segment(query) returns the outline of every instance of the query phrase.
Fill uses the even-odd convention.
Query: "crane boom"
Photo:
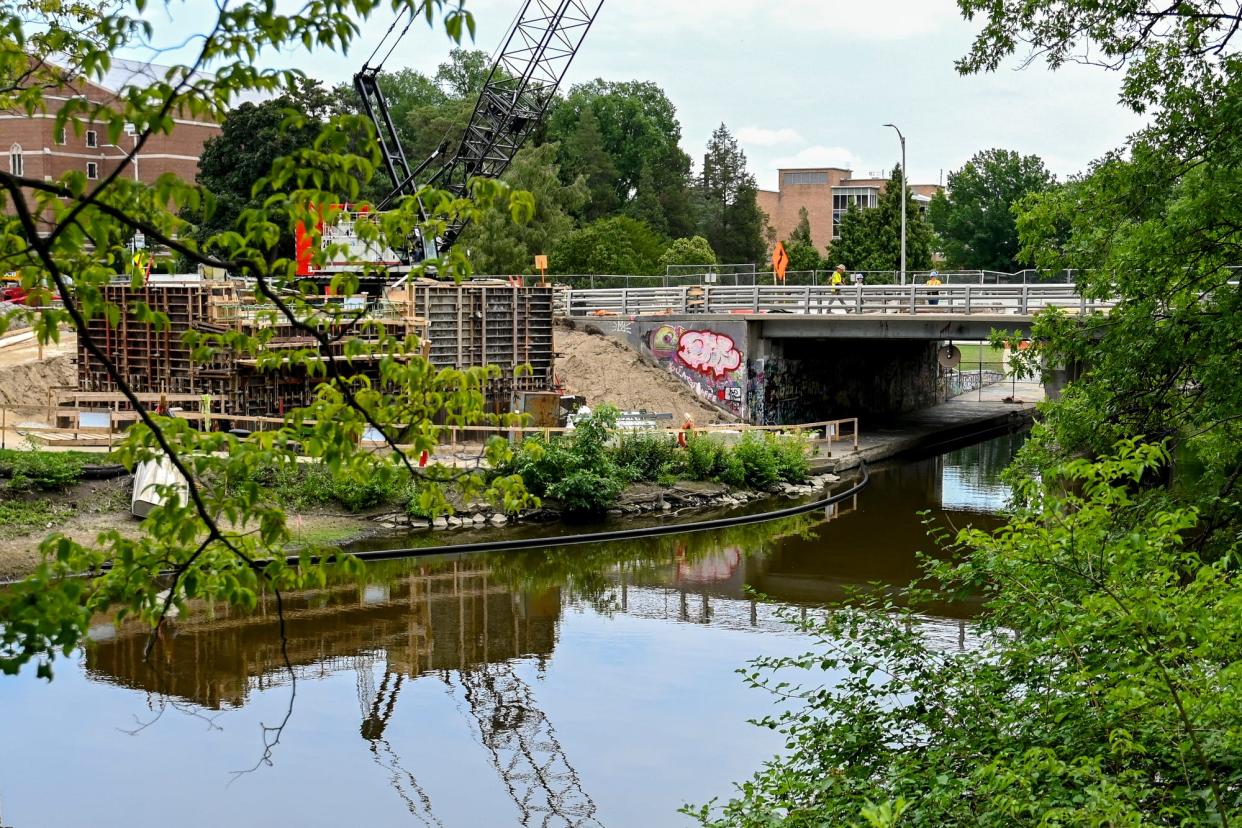
[[[564,76],[602,5],[603,0],[527,0],[488,76],[457,152],[430,180],[430,184],[460,197],[468,195],[469,180],[474,177],[496,178],[503,174],[529,135],[542,120]],[[448,227],[441,242],[442,250],[452,245],[465,227],[465,221],[457,221]]]
[[[496,178],[503,174],[524,142],[542,120],[572,60],[594,20],[604,0],[525,0],[482,87],[466,131],[452,156],[427,180],[429,184],[459,197],[467,196],[472,177]],[[416,196],[418,187],[415,181],[434,163],[445,155],[445,144],[415,168],[411,168],[377,79],[381,67],[365,66],[353,79],[365,113],[374,124],[384,165],[395,187],[377,206],[381,211],[403,196]],[[465,229],[466,219],[453,221],[435,244],[416,244],[409,255],[411,263],[445,252]],[[420,201],[420,216],[426,221],[427,215]]]

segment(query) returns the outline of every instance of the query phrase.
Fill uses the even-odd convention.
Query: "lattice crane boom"
[[[477,101],[468,126],[456,150],[427,181],[432,185],[461,198],[469,193],[470,179],[477,177],[495,178],[502,175],[545,113],[604,0],[525,0],[492,66]],[[417,194],[416,179],[448,154],[446,144],[413,169],[401,144],[377,78],[382,64],[364,67],[353,79],[365,113],[375,125],[384,165],[395,187],[377,206],[383,210],[399,197]],[[465,228],[465,220],[452,222],[436,244],[418,243],[410,253],[411,263],[446,252]],[[420,202],[422,219],[428,218]]]

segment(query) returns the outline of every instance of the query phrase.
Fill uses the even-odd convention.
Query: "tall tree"
[[[894,169],[874,208],[851,208],[841,219],[838,231],[840,237],[828,247],[829,264],[843,264],[852,271],[896,271],[900,269],[901,253],[901,169],[899,164]],[[933,232],[921,216],[911,195],[907,192],[907,270],[925,270],[932,266]]]
[[[533,217],[526,224],[515,224],[503,210],[492,209],[467,229],[458,243],[465,249],[476,272],[501,275],[532,273],[534,256],[548,253],[573,230],[574,223],[571,214],[588,198],[587,185],[581,177],[567,186],[562,183],[556,163],[559,147],[555,144],[545,144],[538,147],[526,147],[520,150],[502,180],[513,188],[531,193],[534,198],[535,210]]]
[[[297,93],[255,103],[247,102],[228,112],[222,123],[220,135],[207,139],[199,160],[197,182],[216,197],[213,211],[188,210],[185,216],[197,225],[190,236],[200,242],[235,225],[242,211],[260,206],[272,193],[270,189],[253,192],[254,185],[268,174],[275,160],[311,147],[324,125],[323,117],[332,106],[332,95],[316,80],[299,80]],[[282,249],[286,254],[292,250],[293,234],[287,231],[282,234]]]
[[[560,171],[565,182],[580,178],[585,181],[590,196],[577,212],[585,221],[590,222],[617,212],[623,202],[617,190],[619,174],[611,156],[604,145],[603,135],[593,108],[585,107],[571,130],[559,145]]]
[[[1001,149],[979,151],[959,170],[948,174],[948,191],[937,193],[928,209],[928,219],[940,238],[947,261],[954,267],[1012,272],[1020,268],[1018,257],[1020,246],[1016,224],[1016,208],[1026,195],[1047,190],[1056,181],[1039,157]]]
[[[756,180],[746,169],[746,156],[725,125],[721,124],[714,132],[708,143],[697,188],[701,211],[700,222],[701,233],[709,242],[723,263],[744,263],[759,262],[764,258],[765,244],[763,235],[767,216],[758,208]]]
[[[586,126],[588,133],[597,127],[602,147],[611,161],[611,169],[596,163],[601,175],[612,174],[613,199],[601,199],[601,203],[614,203],[637,215],[661,232],[675,236],[685,236],[693,233],[694,223],[688,192],[690,181],[690,158],[680,148],[681,129],[674,106],[660,87],[650,82],[614,82],[596,80],[572,88],[564,100],[551,113],[547,129],[548,140],[560,141],[562,146],[562,170],[564,175],[583,173],[591,177],[588,170],[576,169],[571,153],[577,145],[572,135],[580,129],[584,114],[590,110],[596,123],[596,127]]]

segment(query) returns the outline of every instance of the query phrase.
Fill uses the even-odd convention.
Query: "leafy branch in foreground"
[[[496,369],[436,370],[424,359],[417,339],[304,294],[281,244],[297,227],[332,221],[339,201],[357,201],[379,164],[368,123],[346,116],[324,127],[312,145],[274,162],[269,175],[253,185],[262,200],[241,212],[233,226],[198,243],[185,215],[213,215],[216,206],[210,192],[168,174],[149,184],[129,180],[124,163],[97,184],[74,171],[54,181],[36,181],[0,172],[0,200],[12,212],[0,222],[0,259],[18,274],[37,307],[24,312],[42,342],[54,340],[63,326],[76,331],[81,345],[97,358],[140,417],[115,453],[128,466],[166,456],[189,484],[186,500],[170,497],[145,520],[137,539],[106,531],[89,545],[54,535],[42,542],[44,561],[31,577],[0,594],[0,672],[15,672],[32,660],[50,678],[52,659],[79,646],[93,614],[138,615],[158,628],[171,609],[199,597],[253,608],[260,589],[280,590],[323,584],[333,571],[356,574],[361,564],[334,551],[308,548],[323,561],[286,563],[284,550],[291,541],[284,509],[254,482],[256,470],[291,468],[312,457],[340,481],[357,483],[399,472],[424,481],[425,486],[452,485],[513,507],[525,498],[518,481],[485,482],[476,472],[418,468],[410,456],[438,445],[441,426],[508,421],[483,414],[483,390]],[[259,302],[250,331],[198,332],[189,337],[196,361],[224,353],[253,360],[258,371],[295,370],[322,381],[311,405],[287,412],[278,428],[242,439],[226,433],[195,430],[187,421],[164,418],[147,409],[89,332],[88,321],[101,316],[114,323],[126,312],[160,332],[170,320],[139,302],[125,309],[107,300],[104,287],[128,270],[128,243],[137,230],[192,263],[224,268],[254,285]],[[111,108],[76,99],[57,112],[56,124],[80,130],[85,122],[104,123],[113,141],[127,122],[137,129],[131,160],[151,138],[171,131],[174,117],[219,118],[242,93],[294,91],[303,79],[297,72],[255,69],[258,55],[307,48],[346,49],[358,34],[358,22],[386,5],[399,13],[441,15],[454,40],[474,24],[464,10],[437,0],[423,4],[405,0],[309,0],[294,15],[275,14],[261,1],[221,5],[210,29],[191,38],[197,56],[144,88],[125,90]],[[119,49],[163,49],[137,2],[78,9],[88,22],[76,36],[63,29],[43,55],[0,49],[0,104],[34,113],[44,111],[43,89],[100,76]],[[522,222],[533,212],[530,197],[493,182],[478,182],[468,199],[429,189],[356,226],[358,236],[379,246],[400,247],[415,231],[437,236],[451,220],[501,209]],[[0,12],[0,26],[15,43],[41,43],[33,34],[58,25],[42,3],[24,2]],[[455,253],[422,265],[458,279],[471,271],[465,257]],[[308,339],[308,347],[274,350],[271,330],[289,325]],[[353,292],[373,268],[359,261],[356,273],[336,277],[336,293]],[[314,247],[315,264],[346,258],[349,251]],[[382,436],[386,451],[367,449],[359,438],[370,429]],[[499,444],[488,447],[489,460],[502,463],[507,449]],[[342,340],[342,331],[365,336]],[[55,51],[60,64],[44,62]]]
[[[815,642],[802,657],[757,659],[744,674],[749,684],[771,691],[786,708],[757,722],[785,734],[788,755],[770,762],[727,803],[690,810],[704,825],[858,825],[865,802],[891,803],[888,817],[873,806],[868,822],[897,825],[1226,825],[1242,816],[1242,612],[1235,571],[1223,563],[1205,564],[1183,541],[1199,516],[1142,488],[1142,481],[1169,460],[1162,447],[1125,442],[1109,459],[1064,464],[1053,483],[1025,483],[1024,506],[995,533],[966,529],[952,541],[953,559],[928,565],[946,594],[983,593],[987,609],[973,627],[974,646],[960,652],[936,641],[928,618],[880,599],[855,602],[803,619],[791,612],[788,619]]]

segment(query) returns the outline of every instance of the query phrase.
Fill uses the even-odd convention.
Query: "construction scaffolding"
[[[490,412],[509,411],[514,391],[550,389],[553,363],[551,289],[482,282],[459,285],[424,280],[403,285],[379,300],[366,297],[316,297],[309,319],[329,345],[273,312],[275,306],[257,299],[242,283],[201,282],[133,287],[125,283],[105,286],[102,299],[124,309],[114,325],[101,313],[91,318],[85,333],[99,346],[132,391],[144,394],[212,396],[214,412],[221,416],[273,416],[309,404],[323,378],[293,364],[262,368],[255,354],[219,349],[206,359],[196,359],[188,333],[268,335],[265,351],[315,351],[320,359],[345,357],[347,343],[361,341],[375,345],[369,354],[348,358],[349,373],[378,380],[380,331],[399,338],[417,336],[434,367],[464,369],[495,364],[502,374],[488,384],[487,401]],[[117,393],[121,389],[81,336],[78,340],[78,388],[80,392]],[[75,407],[91,407],[97,400],[82,399]],[[153,324],[153,315],[162,315],[169,324]],[[532,371],[516,378],[519,367],[529,365]]]

